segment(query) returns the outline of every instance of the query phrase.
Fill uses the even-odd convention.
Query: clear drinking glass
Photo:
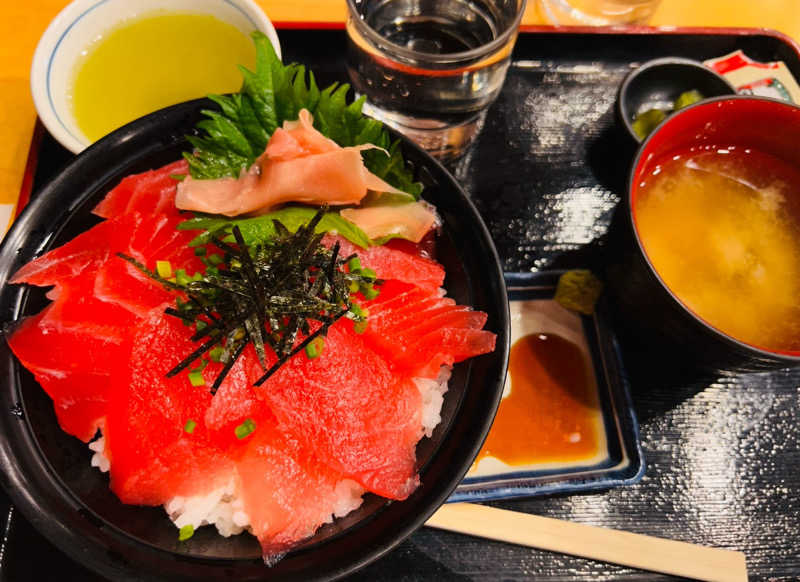
[[[347,69],[355,91],[366,96],[365,112],[408,136],[434,155],[445,160],[460,156],[479,131],[488,107],[496,98],[504,82],[526,0],[347,0],[348,8],[347,28],[348,36]]]
[[[553,24],[566,25],[588,25],[597,26],[646,24],[652,16],[661,0],[538,0],[538,7],[542,16]]]

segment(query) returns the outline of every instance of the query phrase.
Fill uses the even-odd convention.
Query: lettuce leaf
[[[392,141],[382,123],[362,115],[363,98],[348,103],[349,84],[334,84],[322,90],[318,89],[313,74],[297,63],[284,65],[277,56],[271,43],[263,33],[257,31],[252,34],[256,49],[255,72],[240,66],[244,82],[239,93],[224,96],[210,95],[221,111],[203,110],[206,119],[196,124],[202,135],[186,136],[195,151],[184,154],[189,164],[191,176],[195,179],[213,179],[227,176],[238,177],[243,169],[249,168],[264,150],[271,135],[285,121],[297,120],[301,109],[306,108],[313,114],[315,128],[344,147],[372,143],[389,153],[374,149],[363,152],[365,164],[369,170],[390,184],[418,198],[423,186],[415,181],[401,154],[399,140]]]

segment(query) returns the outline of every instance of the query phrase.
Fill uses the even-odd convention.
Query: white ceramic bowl
[[[49,132],[65,147],[76,154],[92,143],[80,130],[73,116],[69,101],[70,89],[76,61],[89,43],[124,21],[156,11],[175,11],[210,14],[248,34],[255,30],[260,30],[268,36],[279,56],[281,52],[277,34],[271,22],[254,0],[75,0],[63,9],[50,24],[40,40],[35,52],[30,75],[32,95],[38,115]]]

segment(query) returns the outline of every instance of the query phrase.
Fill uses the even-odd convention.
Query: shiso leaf
[[[186,136],[195,151],[185,154],[193,179],[213,179],[227,176],[237,178],[243,170],[249,168],[263,151],[269,138],[283,122],[296,120],[301,109],[306,108],[313,114],[315,127],[343,147],[372,144],[382,148],[362,152],[366,167],[388,183],[418,198],[422,190],[422,184],[415,181],[401,154],[398,140],[393,141],[381,123],[362,115],[363,98],[348,103],[349,84],[334,84],[321,91],[317,87],[313,74],[297,63],[283,65],[266,35],[256,30],[252,35],[256,48],[256,66],[254,72],[240,66],[244,81],[240,93],[230,96],[211,96],[221,111],[202,111],[206,118],[197,125],[202,134]]]

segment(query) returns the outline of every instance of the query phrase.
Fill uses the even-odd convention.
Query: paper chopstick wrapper
[[[704,64],[726,78],[736,89],[738,94],[768,97],[779,99],[796,104],[800,104],[800,86],[783,61],[771,62],[760,62],[749,58],[741,49],[731,53],[715,59],[706,60]]]

